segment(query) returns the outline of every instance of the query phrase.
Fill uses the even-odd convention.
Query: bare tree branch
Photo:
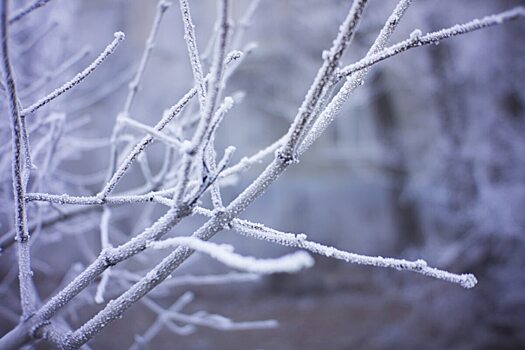
[[[27,217],[25,201],[26,181],[24,180],[23,145],[23,135],[25,132],[20,111],[18,105],[17,94],[10,61],[9,52],[9,37],[7,20],[9,11],[9,0],[0,0],[1,59],[3,78],[5,86],[5,92],[9,110],[10,122],[12,134],[12,171],[13,191],[15,211],[15,233],[18,249],[18,260],[20,292],[22,306],[23,316],[25,318],[29,317],[35,306],[36,295],[34,295],[30,257],[29,234],[27,227]]]

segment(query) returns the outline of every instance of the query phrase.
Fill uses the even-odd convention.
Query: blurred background
[[[411,273],[350,265],[341,261],[316,256],[315,267],[295,275],[273,275],[251,283],[189,287],[196,295],[187,312],[204,310],[240,320],[277,319],[281,325],[276,329],[226,332],[200,327],[192,335],[177,335],[165,328],[144,348],[157,349],[525,349],[525,73],[525,22],[516,21],[415,49],[376,65],[323,137],[257,201],[241,216],[283,231],[307,234],[312,240],[357,253],[427,260],[431,265],[457,273],[474,272],[480,283],[471,290]],[[113,55],[77,89],[59,98],[41,113],[64,113],[75,137],[94,142],[108,138],[127,93],[127,85],[137,66],[155,13],[156,0],[54,0],[15,28],[14,38],[19,54],[13,61],[20,86],[48,77],[36,91],[20,97],[24,106],[69,79],[92,60],[111,40],[114,31],[123,30],[127,38]],[[225,94],[244,94],[243,100],[227,116],[218,133],[218,151],[229,145],[236,145],[235,161],[250,155],[284,135],[322,61],[321,52],[329,47],[352,1],[262,0],[245,32],[240,49],[251,42],[257,45],[230,78]],[[175,0],[162,22],[159,35],[131,116],[153,126],[164,110],[176,102],[193,84],[178,4]],[[41,229],[50,235],[62,232],[59,239],[34,244],[35,279],[42,299],[48,298],[74,268],[88,264],[100,249],[98,231],[99,211],[85,214],[71,225],[56,225]],[[403,40],[417,27],[425,33],[524,4],[521,0],[414,0],[391,42]],[[86,148],[84,152],[71,155],[61,162],[44,192],[90,195],[100,190],[108,160],[108,148]],[[125,349],[155,321],[155,314],[139,303],[92,341],[93,349]],[[397,2],[390,0],[371,0],[344,62],[348,64],[363,57]],[[1,299],[0,334],[12,328],[18,305],[13,250],[0,255]],[[155,206],[144,220],[143,206],[130,205],[116,211],[110,226],[123,238],[137,233],[165,209]],[[191,1],[199,49],[205,53],[216,17],[215,1]],[[237,252],[262,257],[281,256],[289,249],[223,232],[213,240],[234,244]],[[208,257],[196,256],[183,265],[177,274],[208,274],[228,271]],[[102,307],[92,301],[93,290],[88,290],[73,312],[63,315],[74,328]],[[225,202],[230,201],[263,170],[263,164],[242,175],[236,184],[224,188]],[[143,270],[166,254],[155,251],[125,264],[131,270]],[[58,77],[48,74],[88,46],[91,52]],[[160,169],[164,155],[162,147],[155,145],[147,151],[151,169]],[[189,217],[173,230],[174,235],[190,234],[203,219]],[[158,304],[169,305],[189,288],[181,286],[158,298]],[[130,188],[144,181],[137,166],[118,189]],[[242,18],[251,1],[233,0],[233,17],[237,21]],[[4,208],[0,214],[2,234],[11,228],[12,208]],[[3,200],[11,196],[9,180],[0,189]],[[9,139],[9,128],[0,129],[2,144]],[[82,235],[74,235],[74,224],[82,228]],[[58,146],[68,148],[67,138]]]

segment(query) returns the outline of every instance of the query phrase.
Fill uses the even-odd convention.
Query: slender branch
[[[177,237],[159,241],[153,242],[148,245],[154,249],[165,249],[178,246],[185,246],[199,252],[204,253],[224,264],[230,267],[248,272],[263,274],[284,273],[282,272],[293,273],[313,265],[313,260],[311,256],[302,251],[299,251],[279,258],[271,259],[259,259],[239,255],[233,252],[233,247],[228,245],[219,245],[214,243],[203,241],[194,237]]]
[[[199,123],[190,143],[184,148],[185,152],[180,169],[179,182],[174,197],[174,206],[179,205],[183,200],[189,180],[190,170],[196,156],[204,149],[206,137],[208,134],[219,95],[224,70],[225,50],[230,25],[228,16],[229,14],[229,0],[221,0],[219,3],[219,26],[215,52],[212,65],[208,92],[206,96],[206,102]]]
[[[18,253],[19,283],[23,317],[28,317],[33,310],[36,298],[34,294],[30,261],[29,233],[27,227],[27,216],[25,200],[26,183],[24,179],[23,141],[24,127],[19,109],[15,83],[13,76],[10,60],[8,36],[9,37],[7,20],[9,11],[9,0],[0,0],[1,60],[2,70],[6,96],[9,112],[12,135],[12,178],[15,216],[15,236],[18,243]]]
[[[169,146],[180,150],[182,143],[178,140],[163,133],[158,131],[154,128],[129,118],[123,117],[120,121],[134,128],[145,132],[149,134],[163,142]]]
[[[157,11],[149,34],[146,43],[137,71],[134,78],[130,83],[128,92],[122,113],[126,116],[128,116],[133,102],[139,89],[141,81],[145,71],[146,66],[153,50],[160,25],[164,14],[171,4],[169,1],[163,0],[159,0],[157,7]]]
[[[215,114],[214,118],[211,123],[209,137],[207,137],[208,142],[205,147],[204,154],[204,160],[206,165],[211,173],[217,173],[216,152],[214,148],[215,134],[217,130],[219,125],[223,119],[226,113],[232,108],[234,100],[230,97],[225,97],[223,104],[219,108]],[[219,183],[218,181],[214,181],[210,188],[212,201],[214,207],[223,207],[222,200]]]
[[[183,322],[187,324],[202,326],[223,331],[255,330],[256,329],[269,329],[278,327],[278,322],[274,320],[251,321],[237,322],[223,316],[201,312],[191,315],[182,314],[178,312],[168,311],[165,316],[174,321]]]
[[[198,312],[191,315],[187,315],[180,312],[180,310],[193,300],[193,294],[190,292],[185,292],[170,308],[165,309],[147,297],[142,299],[143,304],[158,315],[157,319],[153,325],[140,337],[136,341],[129,350],[136,350],[141,349],[160,331],[160,327],[164,325],[170,330],[177,334],[186,335],[194,331],[194,326],[198,326],[227,331],[250,330],[274,328],[278,326],[278,322],[275,320],[251,321],[237,322],[223,316],[212,314],[205,312]],[[183,327],[177,327],[173,321],[181,322],[187,324]]]
[[[349,76],[342,87],[315,121],[299,147],[298,153],[302,154],[320,137],[325,130],[333,121],[343,105],[347,100],[354,90],[363,84],[363,79],[367,76],[368,70],[364,69]],[[377,53],[385,47],[394,31],[413,0],[400,0],[384,25],[367,54],[367,57]],[[338,81],[336,77],[334,84]]]
[[[154,302],[149,298],[144,298],[141,302],[145,305],[152,311],[156,313],[157,317],[154,323],[140,336],[136,335],[135,338],[135,342],[130,346],[129,350],[139,350],[144,349],[147,344],[159,333],[163,326],[166,326],[169,330],[173,331],[177,334],[186,335],[192,333],[194,330],[194,326],[188,325],[181,327],[177,326],[173,321],[168,318],[167,312],[174,311],[178,311],[193,299],[193,294],[190,292],[186,292],[167,309],[165,309]],[[129,284],[126,284],[125,288],[129,288]]]
[[[105,207],[102,213],[100,223],[100,229],[101,251],[112,248],[109,238],[109,227],[111,215],[111,210],[107,207]],[[104,295],[111,273],[111,268],[107,268],[103,273],[100,283],[98,284],[94,300],[96,303],[100,304],[104,302]]]
[[[21,110],[21,116],[25,116],[32,113],[77,85],[81,82],[97,68],[101,65],[104,60],[115,51],[116,48],[125,36],[123,32],[116,32],[114,35],[114,39],[92,63],[86,67],[83,71],[79,73],[72,79],[60,87],[56,89],[30,106]]]
[[[133,79],[128,86],[128,93],[123,108],[120,113],[118,113],[110,138],[109,159],[109,166],[106,173],[106,180],[110,181],[114,173],[117,166],[118,156],[118,149],[117,145],[121,130],[121,120],[125,118],[129,118],[131,107],[137,93],[147,64],[153,49],[163,15],[169,6],[169,3],[164,0],[159,0],[155,17],[142,54],[138,68]]]
[[[53,203],[63,205],[68,205],[68,204],[85,206],[96,205],[118,205],[138,203],[156,202],[163,203],[161,196],[172,194],[174,190],[170,189],[171,190],[157,191],[153,191],[140,195],[121,195],[109,196],[102,200],[99,196],[73,196],[65,194],[29,193],[25,197],[27,202],[40,201]]]
[[[318,243],[307,240],[304,234],[294,234],[281,232],[268,228],[263,225],[239,219],[233,219],[232,224],[233,228],[243,235],[250,237],[275,243],[286,246],[290,246],[304,249],[314,253],[356,264],[410,271],[418,273],[426,276],[435,278],[458,284],[465,288],[471,288],[475,286],[477,281],[474,275],[470,274],[456,274],[430,267],[427,264],[424,260],[409,261],[402,259],[369,256],[352,253],[344,251]]]
[[[338,74],[342,76],[347,76],[353,73],[373,65],[378,62],[386,59],[413,48],[431,44],[435,44],[444,39],[464,34],[488,27],[498,25],[508,21],[525,18],[525,7],[521,6],[513,9],[496,14],[484,17],[481,19],[475,19],[466,23],[457,25],[424,35],[417,31],[413,32],[410,38],[384,49],[376,54],[366,57],[359,61],[343,68]]]
[[[114,189],[139,155],[140,155],[155,138],[151,135],[147,135],[140,140],[126,156],[125,158],[106,184],[99,194],[99,197],[104,200]],[[173,106],[167,111],[164,114],[160,121],[153,127],[158,132],[162,131],[168,124],[172,120],[182,111],[196,93],[196,89],[192,87],[181,99],[177,104]]]
[[[137,143],[124,159],[111,178],[106,184],[99,194],[100,199],[105,199],[114,189],[137,158],[155,138],[151,135],[146,135],[141,141]],[[184,108],[197,93],[197,89],[193,87],[173,106],[168,110],[164,114],[160,121],[153,128],[158,132],[162,131]],[[242,57],[242,54],[238,51],[232,51],[227,57],[224,64],[228,65]]]
[[[323,53],[323,63],[316,76],[313,83],[308,91],[304,100],[287,134],[286,142],[279,151],[279,156],[289,162],[293,162],[296,158],[295,151],[301,140],[305,128],[310,122],[314,110],[325,88],[330,82],[336,70],[344,52],[350,43],[354,35],[365,6],[368,0],[355,0],[346,18],[341,26],[337,37],[334,41],[332,48],[328,51]]]
[[[96,260],[81,273],[63,289],[50,300],[38,311],[34,317],[35,320],[49,320],[55,313],[89,285],[94,280],[108,268],[130,258],[146,249],[149,243],[159,239],[167,233],[184,217],[191,214],[191,207],[203,192],[198,192],[194,197],[190,197],[187,201],[176,207],[171,208],[151,226],[138,235],[119,247],[106,249],[98,256]],[[218,166],[222,169],[226,166],[228,160],[231,156],[231,151],[225,153],[224,162]],[[92,333],[85,335],[90,337],[96,333],[108,323],[104,323],[103,325]],[[77,348],[90,338],[86,338],[85,341],[78,345],[67,345],[72,348]],[[210,181],[208,185],[219,177],[217,173]],[[105,310],[114,304],[114,300],[106,305]],[[133,303],[139,299],[129,300],[128,307]],[[149,274],[150,277],[154,277],[154,274]],[[113,311],[111,312],[118,312],[118,308]],[[72,344],[78,342],[77,338]]]
[[[284,143],[286,135],[276,141],[265,148],[248,157],[244,157],[236,164],[224,170],[221,174],[221,178],[232,176],[245,171],[249,169],[253,165],[261,163],[266,157],[275,153]]]
[[[197,89],[199,105],[200,107],[201,113],[204,113],[206,102],[206,82],[205,82],[199,55],[193,21],[191,15],[188,0],[179,0],[180,8],[184,26],[184,36],[189,56],[195,84]]]

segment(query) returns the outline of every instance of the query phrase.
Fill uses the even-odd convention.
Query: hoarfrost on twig
[[[114,35],[114,39],[92,63],[86,67],[83,71],[79,73],[72,79],[60,87],[43,97],[33,104],[21,110],[21,116],[25,116],[32,113],[53,100],[80,83],[90,74],[103,63],[106,58],[113,53],[119,44],[124,38],[125,36],[123,32],[116,32]]]

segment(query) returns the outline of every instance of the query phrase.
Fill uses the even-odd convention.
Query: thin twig
[[[321,136],[327,127],[331,124],[335,117],[340,111],[341,107],[346,101],[354,90],[363,84],[363,79],[367,76],[368,70],[364,69],[354,74],[349,76],[339,91],[321,113],[312,125],[310,129],[299,147],[298,153],[301,155]],[[387,20],[368,52],[367,57],[377,53],[385,47],[394,31],[413,0],[400,0],[395,8]],[[333,84],[337,83],[337,77]]]
[[[182,145],[180,141],[161,132],[154,129],[154,128],[129,118],[122,118],[120,121],[134,128],[145,132],[153,136],[163,142],[169,146],[180,150]]]
[[[437,31],[422,35],[416,31],[407,39],[401,42],[386,48],[375,54],[364,58],[356,63],[347,66],[340,70],[339,74],[343,76],[347,76],[353,73],[373,65],[381,61],[413,48],[431,44],[436,44],[444,39],[464,34],[488,27],[498,25],[508,21],[519,19],[525,17],[525,7],[521,6],[513,9],[496,14],[484,17],[481,19],[475,19],[466,23],[457,25]]]
[[[197,89],[198,98],[201,114],[204,113],[206,102],[206,84],[203,73],[202,66],[200,61],[195,32],[188,1],[186,0],[179,0],[180,8],[184,26],[184,36],[189,56],[194,79],[194,82]]]
[[[243,235],[254,238],[293,247],[301,248],[314,253],[356,264],[379,267],[390,268],[415,272],[426,276],[435,278],[458,284],[465,288],[471,288],[475,286],[477,281],[473,274],[456,274],[430,267],[427,264],[424,260],[409,261],[402,259],[369,256],[352,253],[344,251],[318,243],[307,240],[305,234],[295,234],[280,232],[266,227],[260,224],[249,222],[245,220],[235,219],[232,223],[233,228]]]
[[[248,272],[263,274],[284,273],[282,272],[293,273],[313,265],[313,260],[307,253],[300,251],[276,259],[259,259],[239,255],[233,252],[233,247],[226,245],[220,245],[209,242],[203,241],[194,237],[175,237],[164,240],[150,243],[149,246],[154,249],[165,249],[178,246],[185,246],[202,253],[206,254],[224,264],[230,267]]]
[[[206,95],[206,102],[199,123],[190,143],[184,149],[185,153],[183,157],[180,169],[178,186],[174,195],[174,205],[176,206],[182,203],[189,181],[190,171],[193,162],[197,156],[204,148],[205,141],[208,134],[220,91],[225,64],[224,63],[226,55],[225,50],[230,25],[229,22],[229,0],[221,0],[219,3],[219,23],[220,23],[215,52],[211,70],[208,93]]]
[[[346,49],[350,43],[355,33],[367,0],[355,0],[349,12],[340,29],[331,49],[323,53],[323,63],[316,76],[302,103],[294,120],[288,131],[286,142],[279,151],[279,156],[288,162],[292,162],[296,160],[296,147],[299,146],[305,128],[309,123],[316,106],[324,90],[330,82]]]
[[[77,85],[81,82],[97,68],[98,68],[107,57],[112,54],[121,41],[124,39],[125,35],[121,32],[116,32],[114,35],[114,39],[92,63],[86,67],[83,71],[79,73],[72,79],[60,87],[56,89],[30,106],[21,110],[21,116],[25,116],[32,113]]]
[[[100,192],[99,197],[103,199],[107,197],[114,189],[137,158],[148,146],[155,138],[151,135],[147,135],[139,142],[132,149],[126,156],[111,178]],[[153,128],[158,132],[163,130],[184,108],[197,93],[196,87],[193,87],[173,106],[166,111],[161,119]],[[225,61],[225,65],[229,65],[236,60],[242,57],[242,54],[238,51],[232,51],[227,57]]]

